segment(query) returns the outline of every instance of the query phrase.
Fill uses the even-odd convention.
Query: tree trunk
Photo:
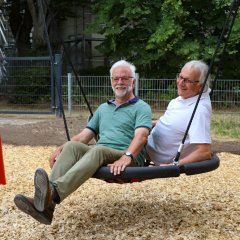
[[[44,31],[44,18],[45,20],[47,15],[48,9],[48,5],[49,7],[50,0],[43,1],[39,0],[37,0],[37,4],[35,4],[33,0],[27,0],[28,5],[33,21],[33,49],[36,49],[46,46],[46,41]],[[48,21],[46,20],[47,29],[48,29],[49,25]]]
[[[48,10],[48,6],[50,2],[50,0],[43,1],[39,0],[28,0],[22,3],[18,0],[13,0],[10,11],[9,18],[10,25],[16,44],[17,51],[19,56],[24,56],[28,55],[31,50],[34,51],[42,49],[46,49],[46,42],[44,30],[44,20],[46,18]],[[50,19],[46,20],[47,30],[49,27]],[[32,38],[29,36],[32,32]]]
[[[25,9],[24,14],[21,10],[20,2],[18,0],[14,0],[11,6],[9,17],[9,19],[10,27],[16,43],[17,52],[19,56],[24,56],[28,55],[29,50],[31,47],[30,39],[30,35],[32,28],[32,18],[27,7],[25,4]]]

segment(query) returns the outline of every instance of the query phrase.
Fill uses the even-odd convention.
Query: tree
[[[12,33],[16,43],[16,47],[18,50],[19,55],[24,55],[24,54],[30,47],[30,34],[32,27],[32,21],[30,13],[27,7],[26,6],[26,2],[24,3],[20,3],[20,1],[16,0],[12,0],[11,2],[7,2],[7,9],[9,13],[9,22]]]
[[[9,24],[16,44],[17,52],[19,56],[29,55],[31,51],[42,47],[45,43],[44,30],[43,19],[39,6],[39,1],[33,0],[27,0],[23,1],[15,0],[6,0],[2,7],[8,15],[9,19]],[[43,5],[43,11],[45,18],[47,15],[47,10],[50,0],[42,1]],[[46,20],[48,27],[52,21]]]
[[[44,33],[44,19],[45,19],[48,32],[50,38],[51,44],[58,44],[59,40],[56,33],[54,25],[58,20],[63,19],[67,17],[72,15],[71,9],[72,3],[79,3],[79,6],[87,1],[81,0],[21,0],[23,1],[15,0],[8,0],[1,6],[9,16],[10,27],[12,31],[15,40],[18,53],[19,56],[29,55],[30,51],[31,52],[41,51],[41,49],[45,49],[45,53],[47,51],[45,34]]]
[[[91,31],[100,33],[105,35],[105,41],[99,46],[99,50],[108,56],[113,60],[121,58],[125,58],[137,64],[138,70],[146,75],[172,77],[182,64],[191,59],[202,59],[209,63],[212,56],[222,29],[229,7],[231,0],[227,0],[223,1],[219,0],[204,1],[200,0],[193,1],[189,0],[154,0],[150,1],[144,0],[100,0],[94,2],[94,9],[95,19],[91,27]],[[233,32],[229,41],[229,46],[226,57],[233,62],[236,60],[240,50],[240,33],[239,28],[240,22],[238,16]]]

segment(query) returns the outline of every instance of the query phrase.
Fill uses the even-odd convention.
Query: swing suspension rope
[[[105,180],[108,179],[118,179],[134,181],[134,179],[141,180],[151,179],[155,178],[178,177],[181,173],[185,173],[187,175],[201,174],[202,173],[214,170],[219,167],[219,158],[215,155],[209,160],[192,163],[187,164],[179,166],[179,159],[187,136],[200,100],[210,73],[213,67],[218,52],[221,47],[222,41],[224,44],[215,76],[213,83],[211,92],[209,97],[212,97],[214,88],[216,84],[217,78],[219,74],[220,68],[223,64],[224,54],[226,49],[227,43],[231,33],[237,14],[239,8],[240,2],[239,0],[233,0],[227,17],[225,22],[219,39],[216,46],[215,51],[211,60],[207,74],[204,81],[193,111],[183,138],[173,162],[173,165],[169,166],[141,167],[132,167],[126,168],[124,172],[122,172],[120,176],[115,176],[109,172],[108,167],[102,167],[97,171],[93,177]],[[58,37],[61,42],[63,50],[70,65],[73,71],[81,92],[87,105],[91,118],[93,115],[93,113],[81,83],[80,78],[74,66],[64,45],[64,41],[57,30]],[[51,64],[54,64],[52,52],[49,38],[45,18],[43,12],[43,0],[39,0],[39,3],[44,23],[44,26],[48,48],[51,59]],[[66,119],[64,112],[62,101],[61,90],[58,83],[57,89],[58,97],[59,97],[60,111],[62,112],[67,139],[70,140]],[[51,16],[56,29],[57,29],[57,25],[53,16],[49,8],[48,9]]]
[[[47,27],[44,15],[43,5],[43,1],[41,0],[39,0],[39,6],[42,17],[43,18],[44,30],[45,35],[48,48],[49,56],[50,54],[51,69],[53,69],[54,71],[53,73],[51,70],[52,78],[55,79],[55,75],[54,61],[51,44],[49,38]],[[58,98],[59,100],[59,104],[60,112],[61,112],[63,117],[64,125],[66,132],[67,139],[70,140],[70,137],[67,125],[67,123],[64,110],[63,107],[62,99],[61,94],[61,89],[58,81],[56,81],[57,91]],[[47,6],[46,2],[44,2],[45,4],[45,6]]]
[[[240,2],[239,0],[234,0],[230,8],[230,10],[226,20],[219,39],[216,46],[215,51],[212,58],[210,63],[209,68],[202,86],[200,93],[198,97],[193,111],[191,116],[186,130],[183,138],[173,162],[174,166],[179,164],[179,159],[186,139],[196,111],[200,100],[202,95],[207,81],[210,73],[213,67],[218,51],[220,48],[223,41],[224,41],[224,46],[221,54],[220,61],[219,65],[218,66],[214,81],[214,86],[215,88],[217,78],[220,70],[220,66],[222,65],[223,61],[223,57],[226,49],[227,43],[231,33],[237,14]],[[213,93],[213,92],[213,88],[211,92],[211,98]]]
[[[70,65],[76,79],[81,92],[88,109],[91,117],[93,116],[93,112],[89,103],[80,80],[80,77],[75,68],[72,62],[68,52],[65,47],[64,42],[61,36],[60,35],[58,30],[56,31],[58,39],[60,39],[61,46],[63,50],[63,51],[66,55],[66,59],[67,59]],[[54,60],[53,56],[52,49],[47,28],[46,21],[44,16],[43,5],[47,6],[47,4],[45,0],[41,0],[37,1],[39,2],[40,9],[44,24],[44,30],[46,38],[49,53],[51,61],[52,69],[56,69],[52,66],[54,66]],[[62,113],[66,134],[68,141],[70,141],[70,137],[67,124],[62,101],[61,87],[58,80],[57,82],[56,80],[58,98],[59,100],[59,104],[60,112]],[[52,22],[53,20],[54,28],[57,29],[57,25],[53,14],[50,9],[51,8],[48,8],[49,14],[51,17]],[[53,74],[54,79],[55,78],[55,74]]]

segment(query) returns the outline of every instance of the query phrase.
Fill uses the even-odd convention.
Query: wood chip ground
[[[13,201],[14,197],[18,192],[33,197],[33,177],[36,168],[43,167],[49,174],[48,158],[55,148],[54,146],[47,147],[19,146],[8,145],[4,144],[3,149],[5,172],[7,180],[7,185],[0,185],[0,239],[18,240],[25,239],[37,240],[42,239],[89,240],[93,239],[100,240],[191,240],[199,239],[216,240],[240,240],[240,155],[225,153],[218,153],[222,163],[216,171],[193,176],[181,176],[177,178],[171,178],[150,180],[139,183],[127,184],[109,184],[97,179],[90,179],[59,205],[57,205],[52,225],[48,226],[40,224],[17,209]]]

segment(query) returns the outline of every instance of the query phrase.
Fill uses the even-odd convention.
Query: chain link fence
[[[3,76],[0,80],[0,113],[56,113],[59,108],[58,92],[55,87],[61,85],[62,102],[64,109],[67,114],[79,113],[89,111],[88,107],[76,79],[70,74],[61,77],[58,84],[52,82],[52,74],[50,58],[48,57],[38,58],[6,58],[2,70]],[[158,115],[165,111],[169,101],[177,96],[175,79],[146,79],[140,77],[135,91],[139,97],[149,103],[154,113]],[[231,116],[235,122],[240,122],[240,80],[224,79],[218,79],[213,93],[212,102],[213,110],[215,114],[222,118]],[[113,97],[113,93],[109,76],[81,76],[79,79],[87,99],[90,106],[93,112],[100,104]]]
[[[153,112],[164,112],[171,99],[177,97],[176,84],[176,79],[150,79],[140,78],[138,84],[137,95],[142,99],[149,103],[152,108]],[[240,113],[240,80],[222,79],[218,79],[216,83],[215,88],[213,91],[212,101],[213,111],[222,114],[234,114],[239,117]],[[113,97],[113,92],[111,86],[110,78],[101,76],[96,77],[84,76],[78,78],[82,86],[91,107],[95,110],[98,105]],[[64,108],[68,111],[76,111],[87,110],[87,106],[84,99],[79,86],[75,78],[70,75],[67,77],[62,77],[62,92]]]
[[[0,67],[0,113],[51,113],[52,111],[51,107],[52,103],[52,93],[53,89],[51,64],[50,57],[7,57],[2,60]]]

